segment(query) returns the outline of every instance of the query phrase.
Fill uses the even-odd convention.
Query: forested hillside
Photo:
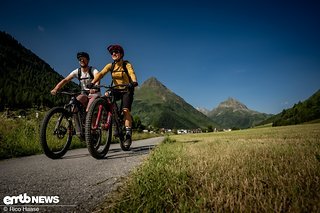
[[[279,114],[274,117],[273,124],[273,126],[278,126],[287,125],[298,124],[311,121],[313,120],[320,119],[320,90],[319,90],[309,98],[303,102],[300,102],[296,104],[291,108],[286,110],[284,110]]]
[[[309,98],[306,100],[302,102],[301,101],[296,104],[291,108],[287,109],[285,109],[280,113],[271,117],[264,121],[259,124],[259,125],[263,125],[272,123],[273,126],[278,126],[291,125],[314,121],[320,119],[320,90],[319,90]]]
[[[4,32],[0,31],[0,107],[0,111],[7,107],[10,108],[25,108],[45,106],[51,107],[52,105],[62,104],[64,98],[50,95],[50,91],[63,77],[53,70],[48,64],[22,45],[10,35]],[[75,89],[79,87],[75,83],[66,84],[66,89]]]

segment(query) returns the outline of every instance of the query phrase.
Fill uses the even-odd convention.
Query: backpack
[[[133,82],[130,75],[129,74],[127,69],[126,66],[129,62],[130,61],[124,60],[122,66],[124,70],[124,71],[128,77],[130,83],[131,83]],[[112,65],[111,70],[110,68],[111,75],[112,77],[112,73],[114,69],[115,65],[116,62],[113,62]],[[113,79],[111,84],[112,85],[113,83]]]
[[[89,69],[89,73],[90,79],[94,79],[94,76],[92,72],[92,66],[90,66]],[[81,80],[81,68],[78,68],[78,79],[80,83]]]
[[[79,85],[81,88],[81,68],[78,68],[78,75]],[[89,69],[89,75],[91,80],[95,79],[94,78],[94,76],[92,72],[92,66],[90,66]],[[97,89],[98,92],[100,92],[100,89]]]

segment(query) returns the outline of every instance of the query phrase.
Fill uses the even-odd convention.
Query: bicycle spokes
[[[59,107],[55,107],[50,110],[45,116],[41,126],[40,135],[41,140],[40,140],[42,148],[47,156],[54,159],[62,157],[68,149],[72,139],[73,126],[71,120],[69,119],[68,112],[63,108]]]
[[[60,139],[62,139],[65,135],[67,132],[67,128],[65,126],[67,125],[61,124],[63,120],[63,116],[64,117],[62,113],[57,120],[53,133],[53,135],[55,135]]]

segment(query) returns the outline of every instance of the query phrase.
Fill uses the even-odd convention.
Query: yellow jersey
[[[124,60],[120,60],[114,64],[114,67],[112,73],[112,78],[114,85],[127,84],[131,83],[133,82],[137,82],[137,79],[133,68],[131,64],[127,61],[126,62],[126,68],[128,72],[128,76],[126,73],[123,67]],[[110,71],[111,71],[112,67],[112,63],[108,63],[95,77],[95,83],[98,79],[99,80]],[[131,77],[132,82],[130,80]],[[129,77],[130,75],[130,79]]]

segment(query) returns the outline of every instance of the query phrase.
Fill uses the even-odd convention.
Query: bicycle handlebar
[[[80,94],[81,94],[82,91],[88,92],[86,91],[88,90],[82,90],[77,92],[62,91],[58,91],[57,94],[60,94],[72,96],[76,96]]]
[[[119,87],[124,87],[128,88],[129,86],[129,84],[120,84],[112,86],[108,85],[110,86],[106,85],[95,85],[91,88],[93,89],[97,89],[101,88],[112,89]]]
[[[62,94],[71,96],[75,96],[81,93],[82,92],[74,92],[60,91],[62,92],[57,92],[57,94]]]

